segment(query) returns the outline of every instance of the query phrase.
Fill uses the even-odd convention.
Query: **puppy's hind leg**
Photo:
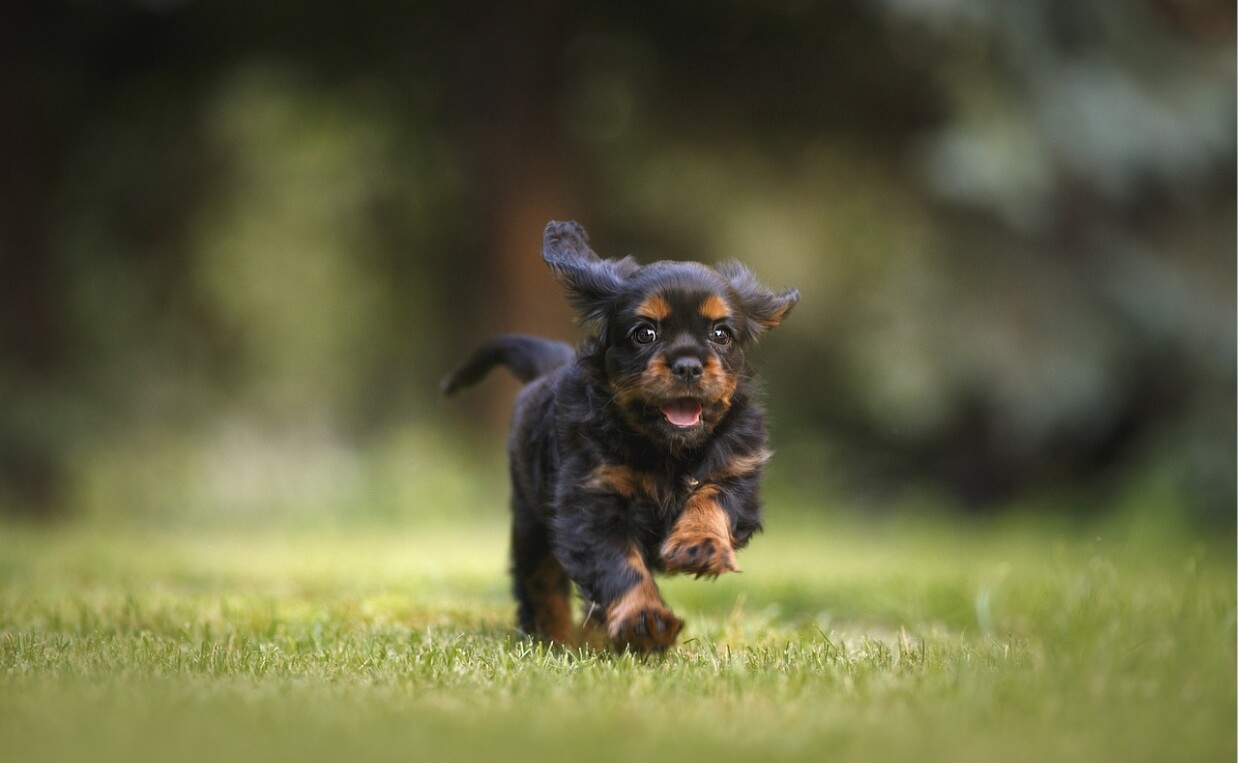
[[[512,540],[512,562],[513,590],[517,603],[518,625],[525,634],[565,645],[572,640],[573,630],[570,601],[571,593],[571,581],[557,559],[553,556],[546,528],[517,507],[513,517]]]

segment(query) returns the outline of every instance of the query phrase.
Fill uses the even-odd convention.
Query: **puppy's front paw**
[[[635,610],[608,624],[611,641],[616,651],[655,652],[663,651],[672,645],[683,626],[683,621],[662,605],[655,605]]]
[[[691,573],[698,577],[704,576],[715,577],[726,572],[735,572],[739,571],[735,552],[730,540],[714,534],[702,533],[677,532],[671,535],[664,544],[660,553],[665,568],[668,573]]]

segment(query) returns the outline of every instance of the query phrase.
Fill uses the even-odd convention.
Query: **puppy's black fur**
[[[513,514],[512,567],[520,627],[527,633],[561,643],[574,640],[569,598],[573,580],[585,599],[585,632],[601,632],[617,650],[657,651],[672,645],[683,624],[664,603],[652,578],[654,571],[712,577],[737,569],[735,555],[761,527],[760,477],[769,455],[764,411],[754,399],[755,383],[744,357],[745,348],[783,319],[799,297],[795,289],[774,295],[737,262],[713,268],[690,262],[659,262],[643,266],[631,259],[603,260],[589,248],[586,232],[576,222],[550,222],[545,231],[543,256],[592,334],[577,351],[564,344],[532,337],[506,336],[490,341],[442,384],[447,395],[481,380],[494,365],[507,365],[526,385],[517,400],[509,446]]]

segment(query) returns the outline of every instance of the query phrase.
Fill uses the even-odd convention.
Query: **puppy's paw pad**
[[[715,577],[726,572],[738,572],[738,567],[735,552],[730,543],[723,539],[709,537],[688,539],[672,536],[664,545],[661,551],[661,555],[666,571],[670,573],[688,573]]]
[[[648,608],[636,612],[625,620],[615,624],[612,628],[612,640],[617,651],[651,652],[662,651],[672,645],[683,626],[683,621],[666,609]]]

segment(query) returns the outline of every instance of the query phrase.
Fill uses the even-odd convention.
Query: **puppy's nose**
[[[682,381],[689,382],[696,381],[703,374],[703,367],[701,361],[694,357],[689,356],[679,358],[673,362],[671,369],[675,377]]]

